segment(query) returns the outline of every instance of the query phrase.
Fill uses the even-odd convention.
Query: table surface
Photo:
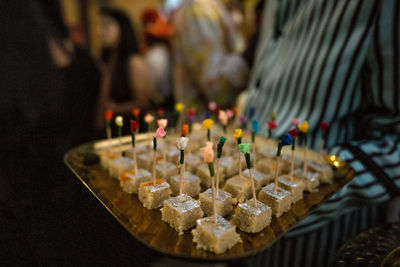
[[[128,194],[122,190],[117,180],[109,176],[108,172],[101,167],[96,158],[95,151],[111,144],[104,141],[96,141],[79,146],[69,151],[65,156],[65,163],[77,177],[96,197],[104,206],[121,224],[126,230],[142,243],[160,252],[173,256],[194,260],[219,261],[246,257],[264,250],[270,246],[347,183],[353,179],[355,173],[347,164],[337,159],[328,162],[336,164],[334,184],[325,184],[320,186],[318,192],[304,193],[304,198],[292,205],[290,211],[277,218],[273,216],[270,225],[260,232],[255,234],[249,234],[238,230],[243,241],[224,253],[219,255],[196,248],[196,244],[192,240],[191,231],[185,231],[183,235],[179,235],[175,230],[161,220],[161,214],[159,210],[148,210],[143,207],[137,196]],[[152,136],[144,134],[136,135],[136,142],[149,142]],[[121,141],[127,147],[130,141],[130,137],[123,137]],[[311,150],[308,155],[315,158],[317,153]],[[118,144],[119,140],[112,140],[111,145]],[[300,147],[298,153],[302,153]]]

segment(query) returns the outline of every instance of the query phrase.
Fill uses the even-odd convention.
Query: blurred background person
[[[171,110],[174,104],[173,99],[173,89],[171,47],[170,44],[169,39],[172,33],[172,27],[169,23],[166,17],[161,14],[155,9],[146,9],[142,15],[142,24],[144,32],[144,40],[145,44],[144,53],[145,58],[150,70],[150,80],[152,84],[152,102],[156,108],[161,108],[160,107]]]
[[[129,19],[123,12],[109,7],[105,7],[101,9],[99,32],[102,46],[101,58],[104,63],[104,74],[107,79],[108,86],[104,86],[101,92],[99,106],[97,114],[97,125],[99,129],[104,128],[104,109],[112,109],[115,113],[128,116],[133,108],[137,108],[146,109],[151,108],[152,88],[152,84],[150,80],[150,71],[145,59],[140,55],[137,38]]]
[[[231,15],[223,4],[216,0],[206,0],[200,1],[184,0],[171,17],[174,30],[172,39],[174,62],[174,87],[175,99],[180,102],[183,102],[186,106],[197,105],[202,109],[210,100],[215,100],[220,107],[224,107],[231,106],[235,101],[237,95],[244,87],[247,81],[248,68],[245,62],[240,55],[240,44],[237,30],[232,20]]]

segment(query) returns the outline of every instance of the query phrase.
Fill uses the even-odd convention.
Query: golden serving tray
[[[92,142],[82,145],[69,151],[65,156],[64,161],[70,169],[107,209],[134,237],[145,245],[165,254],[188,259],[218,261],[245,257],[262,251],[270,246],[309,214],[346,184],[354,178],[354,172],[347,164],[332,156],[326,158],[335,168],[335,178],[333,184],[320,185],[318,192],[304,193],[304,198],[293,205],[290,211],[277,218],[273,216],[270,225],[261,232],[254,234],[245,233],[238,230],[243,242],[236,245],[225,253],[219,255],[196,248],[196,244],[192,240],[191,231],[185,231],[184,235],[179,235],[175,230],[161,220],[161,214],[159,210],[148,210],[142,206],[137,196],[128,194],[121,189],[118,181],[109,176],[108,172],[101,167],[99,163],[94,163],[96,158],[95,151],[111,145],[118,145],[120,140],[114,139],[110,142],[104,141]],[[151,144],[152,136],[148,134],[138,134],[135,141]],[[129,147],[130,136],[121,138],[121,142],[125,147]],[[317,158],[318,154],[313,151],[309,151],[309,158]],[[272,142],[258,137],[260,143]],[[302,152],[300,147],[296,152],[300,156]]]

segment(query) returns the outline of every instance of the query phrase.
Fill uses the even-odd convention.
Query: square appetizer
[[[197,167],[196,174],[200,179],[202,184],[206,187],[211,187],[211,179],[208,165],[205,163],[204,163]],[[224,173],[224,169],[221,165],[220,167],[220,174],[222,174]],[[220,175],[220,184],[223,180],[223,175]]]
[[[232,197],[236,199],[236,201],[241,203],[243,202],[251,196],[251,183],[250,179],[243,175],[241,176],[237,175],[227,180],[224,186],[224,190],[232,195]]]
[[[166,160],[175,164],[179,162],[180,152],[181,151],[174,146],[169,146],[166,152]]]
[[[141,168],[148,170],[151,170],[152,165],[153,161],[153,153],[151,150],[150,152],[138,154],[137,155],[138,166]],[[158,159],[162,159],[162,156],[158,155]]]
[[[142,153],[146,153],[147,152],[149,148],[146,145],[139,143],[135,145],[135,147],[137,155],[138,155]],[[133,159],[133,148],[129,148],[131,149],[126,150],[123,152],[126,157]]]
[[[122,172],[120,176],[120,185],[124,191],[130,194],[138,194],[140,184],[151,180],[151,174],[149,171],[142,169],[138,169],[136,175],[134,171],[132,171]]]
[[[178,170],[179,171],[176,165],[170,162],[160,161],[156,166],[156,175],[165,179],[170,176],[178,174]]]
[[[162,217],[162,221],[166,222],[180,234],[184,231],[190,228],[195,226],[197,220],[203,217],[203,212],[198,201],[189,196],[184,194],[178,196],[170,198],[164,201],[163,208],[161,209]]]
[[[296,178],[290,179],[292,178],[288,175],[283,175],[278,178],[278,186],[290,192],[292,196],[292,203],[296,203],[299,200],[303,198],[303,192],[305,188],[305,184],[304,184],[303,180]]]
[[[223,217],[231,213],[233,207],[232,198],[231,194],[222,190],[217,190],[219,191],[217,195],[216,196],[215,202],[216,212],[218,215],[223,216]],[[200,204],[203,211],[207,216],[211,216],[213,213],[212,192],[211,188],[210,188],[205,191],[201,193],[200,192],[199,198]]]
[[[305,185],[305,189],[303,190],[310,192],[316,191],[320,183],[319,182],[319,174],[314,172],[310,172],[308,171],[304,173],[303,169],[296,169],[293,174],[294,176],[295,177],[302,180],[303,181]]]
[[[99,150],[98,155],[100,159],[100,164],[102,167],[103,168],[107,170],[109,165],[109,162],[117,158],[117,157],[116,153],[111,152],[113,151],[103,150],[105,151],[100,151]]]
[[[264,186],[266,185],[273,180],[271,175],[260,172],[255,169],[252,170],[253,178],[254,180],[255,190],[259,190],[260,189]],[[245,169],[247,170],[243,171],[242,175],[250,179],[250,174],[249,169]]]
[[[119,179],[119,177],[122,172],[132,170],[134,167],[134,162],[132,159],[125,157],[118,157],[114,159],[109,161],[108,166],[108,168],[110,176],[115,177],[113,178]]]
[[[321,184],[332,184],[333,182],[334,174],[332,169],[329,165],[325,164],[320,164],[313,162],[308,162],[307,166],[309,171],[314,172],[319,174],[319,180]]]
[[[235,212],[232,218],[232,222],[242,231],[248,233],[255,233],[259,232],[269,225],[271,221],[272,211],[270,207],[263,203],[257,200],[257,204],[254,203],[254,199],[250,199],[243,203],[239,203],[235,210]]]
[[[170,196],[171,192],[169,184],[162,179],[156,179],[156,183],[154,186],[152,181],[140,184],[139,189],[139,199],[145,208],[150,209],[155,209],[163,206],[163,201],[168,199]]]
[[[189,154],[185,154],[185,158],[186,170],[191,172],[192,173],[196,173],[197,168],[202,162],[201,158],[197,155],[193,153],[187,153]]]
[[[207,217],[197,220],[196,224],[196,228],[192,230],[193,238],[193,242],[197,243],[197,247],[214,253],[219,254],[223,253],[234,246],[238,243],[242,241],[239,234],[236,231],[236,227],[227,220],[221,216],[217,216],[217,222],[214,222],[214,217]]]
[[[284,213],[290,210],[292,201],[290,192],[279,187],[278,186],[276,192],[275,189],[275,185],[276,184],[272,183],[262,188],[259,193],[259,200],[272,208],[272,213],[277,217],[281,216]]]
[[[276,158],[266,157],[267,158],[258,159],[255,168],[257,170],[260,172],[271,175],[275,175],[276,170],[276,166],[277,162]]]
[[[184,175],[184,178],[182,182],[182,193],[188,195],[192,197],[196,197],[200,193],[201,189],[200,184],[200,178],[197,176],[188,171],[186,171]],[[179,194],[180,180],[180,175],[175,175],[167,177],[167,182],[170,184],[172,193],[173,195],[177,195]]]
[[[220,165],[220,169],[222,167],[223,172],[221,172],[220,179],[220,181],[230,177],[237,174],[239,170],[239,168],[238,164],[239,164],[238,160],[233,158],[234,157],[228,156],[230,157],[222,157],[219,161]]]

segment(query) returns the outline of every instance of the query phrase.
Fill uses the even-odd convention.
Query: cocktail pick
[[[188,137],[181,137],[177,138],[177,147],[180,151],[180,165],[179,163],[180,169],[180,182],[179,191],[179,195],[182,195],[182,186],[184,179],[185,170],[184,151],[187,146],[189,139]]]
[[[272,138],[272,131],[276,129],[277,125],[275,120],[272,120],[268,122],[268,137],[271,138]]]
[[[163,128],[165,130],[168,124],[168,120],[164,118],[162,119],[157,120],[157,124],[159,128]],[[164,141],[163,158],[164,169],[166,166],[166,162],[167,164],[166,157],[167,149],[165,140],[165,136],[163,137]]]
[[[219,160],[221,159],[222,155],[222,150],[224,145],[226,141],[226,138],[223,136],[221,136],[220,140],[217,146],[217,151],[216,168],[217,175],[216,178],[216,193],[218,197],[219,187],[219,179],[220,175],[219,170],[220,165]]]
[[[251,139],[253,146],[252,145],[253,153],[253,157],[254,167],[256,164],[256,150],[255,139],[256,135],[259,131],[259,124],[257,120],[253,119],[252,122],[252,132]]]
[[[276,172],[275,179],[275,185],[274,189],[275,193],[277,191],[278,183],[279,170],[280,166],[279,167],[280,161],[282,147],[290,145],[293,143],[293,140],[290,134],[288,133],[287,133],[283,135],[280,142],[278,143],[277,158]]]
[[[116,116],[115,121],[116,126],[117,124],[118,132],[119,147],[120,153],[121,151],[121,157],[122,155],[122,139],[121,141],[122,133],[123,121],[123,117],[121,116]]]
[[[203,121],[203,125],[202,127],[207,130],[207,140],[210,141],[211,141],[211,127],[212,127],[214,123],[212,119],[206,119]]]
[[[219,112],[218,119],[219,119],[221,124],[223,127],[224,134],[226,134],[228,121],[228,117],[225,111],[223,110],[219,110]]]
[[[247,144],[239,144],[239,151],[243,153],[245,157],[246,161],[247,167],[249,170],[250,177],[251,181],[252,191],[254,203],[254,206],[257,207],[257,202],[255,189],[254,180],[253,176],[252,171],[251,157],[249,153],[250,149],[250,144],[246,143]]]
[[[322,137],[321,136],[320,150],[321,164],[323,161],[323,152],[325,144],[326,137],[327,131],[328,130],[330,125],[329,124],[328,122],[321,122],[320,126]]]
[[[246,116],[242,115],[239,117],[240,124],[241,123],[240,125],[242,129],[246,129],[247,127],[247,120]]]
[[[175,112],[177,113],[178,117],[176,127],[176,132],[179,132],[179,130],[181,126],[183,120],[182,115],[183,112],[185,107],[183,103],[179,102],[178,101],[175,105]]]
[[[299,130],[302,134],[304,138],[304,153],[303,160],[304,164],[303,167],[303,172],[305,173],[307,169],[307,149],[308,151],[307,143],[308,139],[307,137],[308,127],[308,123],[309,122],[305,121],[297,126]]]
[[[136,176],[138,172],[138,170],[137,163],[138,165],[137,158],[135,144],[135,133],[138,129],[139,127],[139,123],[132,119],[130,121],[130,126],[132,142],[133,153],[134,167],[134,172]]]
[[[111,140],[112,136],[111,129],[111,121],[113,117],[113,111],[111,110],[106,110],[104,116],[105,114],[106,128],[106,134],[108,142],[108,147],[111,148]]]
[[[193,132],[192,131],[192,126],[195,120],[195,118],[196,112],[194,108],[189,108],[187,111],[187,115],[188,115],[187,119],[189,127],[189,133]]]
[[[155,118],[154,116],[150,114],[146,114],[144,118],[144,122],[146,123],[147,127],[147,131],[150,131],[151,129],[151,124],[154,120]]]
[[[157,154],[157,138],[164,137],[166,134],[165,130],[163,128],[159,127],[156,131],[154,135],[153,136],[153,173],[153,184],[155,187],[156,183],[156,172]]]
[[[242,139],[243,133],[241,129],[236,129],[233,136],[233,139],[236,140],[238,145],[240,145],[242,143]],[[239,177],[241,177],[242,173],[242,158],[240,154],[240,152],[238,149],[239,165]]]
[[[163,107],[159,108],[157,111],[157,114],[160,118],[164,117],[166,112],[165,108],[161,108]]]
[[[208,165],[211,179],[211,183],[213,207],[213,217],[215,224],[217,221],[216,212],[215,197],[216,199],[215,188],[214,174],[215,174],[214,170],[214,166],[213,162],[214,158],[213,143],[211,142],[207,142],[205,147],[202,147],[200,150],[203,156],[204,160]]]
[[[293,177],[294,170],[295,156],[295,149],[296,139],[298,135],[298,130],[296,128],[291,130],[290,129],[289,133],[291,136],[293,140],[293,142],[291,148],[291,163],[290,178],[292,181]]]

